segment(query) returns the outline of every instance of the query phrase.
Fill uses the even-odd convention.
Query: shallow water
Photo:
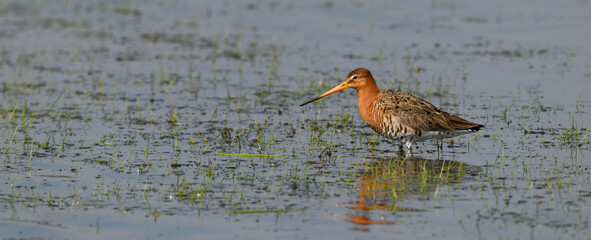
[[[442,1],[392,3],[388,1],[313,2],[233,1],[195,2],[194,1],[8,1],[0,4],[1,113],[0,142],[1,161],[0,172],[0,231],[4,238],[193,238],[198,235],[210,239],[247,238],[385,238],[456,239],[460,238],[577,239],[588,238],[589,200],[591,195],[589,153],[590,96],[584,92],[591,87],[590,1],[504,1],[500,2]],[[301,108],[297,105],[339,84],[350,70],[362,66],[370,69],[381,88],[392,88],[411,92],[450,112],[487,126],[483,132],[454,139],[420,143],[412,158],[396,157],[397,144],[374,134],[357,115],[355,91],[347,90]]]

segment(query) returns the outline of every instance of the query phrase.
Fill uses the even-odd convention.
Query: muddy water
[[[193,238],[197,236],[213,239],[244,238],[416,238],[447,239],[470,238],[586,238],[590,233],[588,229],[590,186],[589,152],[590,98],[586,91],[591,88],[590,3],[586,1],[511,1],[479,3],[469,1],[393,3],[386,1],[315,2],[233,1],[198,2],[188,1],[7,1],[0,4],[1,81],[0,170],[0,231],[5,238]],[[417,153],[409,158],[396,156],[397,145],[374,134],[358,117],[354,91],[345,91],[301,108],[297,105],[341,82],[351,69],[362,66],[371,69],[381,88],[399,89],[417,94],[445,110],[487,126],[480,134],[439,142],[419,143]]]

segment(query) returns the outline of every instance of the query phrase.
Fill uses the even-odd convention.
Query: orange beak
[[[307,104],[315,101],[322,98],[332,94],[350,87],[346,80],[344,82],[330,90],[321,95],[314,98],[300,105],[301,106],[303,106]]]

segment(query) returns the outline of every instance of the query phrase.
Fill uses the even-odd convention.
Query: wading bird
[[[349,73],[345,81],[331,90],[300,105],[302,106],[347,88],[352,88],[356,90],[358,95],[358,108],[361,116],[365,123],[382,136],[398,141],[405,144],[410,152],[412,149],[412,143],[433,139],[447,138],[461,135],[476,132],[484,128],[484,125],[474,123],[440,110],[429,102],[405,92],[393,90],[379,90],[377,85],[370,71],[364,68],[358,68]]]

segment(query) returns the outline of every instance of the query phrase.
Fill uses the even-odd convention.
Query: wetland
[[[403,2],[379,1],[241,1],[137,0],[113,1],[91,0],[13,1],[0,2],[0,207],[1,239],[118,239],[122,238],[293,239],[299,238],[390,239],[396,237],[408,239],[590,239],[591,165],[590,156],[591,90],[591,1],[500,1],[490,2],[454,1]],[[354,90],[345,90],[300,108],[302,102],[326,91],[343,81],[348,72],[358,67],[370,68],[380,87],[414,93],[443,110],[486,126],[482,132],[444,140],[416,143],[416,151],[411,157],[397,155],[398,144],[376,134],[360,119]]]

